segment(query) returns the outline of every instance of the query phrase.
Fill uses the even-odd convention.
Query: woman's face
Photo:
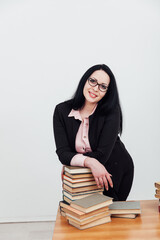
[[[99,90],[100,86],[97,85],[95,86],[94,87],[89,84],[88,80],[87,80],[84,87],[83,92],[85,98],[85,102],[88,103],[93,103],[93,104],[97,103],[105,96],[106,92],[106,91],[103,92]],[[101,70],[97,70],[91,74],[89,78],[96,80],[98,84],[105,84],[103,85],[108,86],[110,82],[110,78],[108,74],[105,71]]]

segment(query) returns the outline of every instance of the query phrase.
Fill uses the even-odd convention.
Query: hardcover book
[[[96,182],[94,181],[82,182],[72,183],[67,180],[65,180],[64,178],[63,183],[73,188],[79,187],[83,187],[88,186],[96,185]]]
[[[91,173],[91,169],[90,168],[73,166],[64,166],[64,171],[69,173],[72,174],[76,174],[87,173]]]
[[[86,213],[93,211],[100,208],[105,207],[111,204],[112,204],[112,198],[106,196],[101,194],[96,193],[92,195],[91,196],[85,197],[81,199],[76,200],[72,202],[71,202],[70,206],[74,208]]]
[[[80,179],[85,178],[93,178],[93,177],[92,173],[85,173],[75,174],[71,174],[67,172],[65,172],[65,175],[73,179],[77,179],[78,177],[78,179],[82,178]]]
[[[67,176],[64,174],[63,177],[64,180],[66,180],[71,183],[77,183],[86,182],[95,181],[94,177],[86,178],[77,178],[75,179],[71,177]]]
[[[93,227],[99,225],[107,223],[111,221],[111,220],[110,216],[108,216],[103,218],[102,218],[94,221],[90,223],[82,225],[76,223],[70,220],[69,221],[70,224],[79,229],[82,230]]]
[[[155,182],[155,187],[159,189],[160,189],[160,182]]]
[[[79,194],[71,194],[68,192],[64,190],[63,191],[63,196],[65,196],[71,200],[72,201],[76,201],[74,200],[80,199],[85,197],[90,196],[95,193],[98,193],[103,194],[102,190],[95,190],[91,191],[83,192]]]
[[[136,218],[137,214],[115,214],[111,215],[111,217],[116,218],[125,218],[132,219]]]
[[[103,190],[103,188],[98,188],[97,185],[90,186],[80,187],[73,188],[65,184],[63,184],[63,189],[71,193],[78,193],[87,191],[99,189],[100,191],[100,189]]]
[[[160,194],[155,194],[155,197],[159,199],[160,199]]]
[[[140,202],[138,201],[116,201],[112,203],[109,207],[110,213],[113,214],[139,214],[141,213]]]
[[[60,205],[60,209],[64,210],[63,211],[63,212],[68,213],[73,217],[74,217],[80,220],[85,219],[89,217],[93,216],[97,214],[105,212],[109,214],[109,209],[108,207],[104,207],[100,209],[93,211],[89,213],[85,213],[74,208],[64,202],[61,201],[59,204]]]
[[[160,196],[160,189],[156,189],[156,194],[159,194]]]
[[[81,225],[85,225],[86,224],[105,217],[108,216],[110,216],[109,212],[103,212],[101,213],[100,213],[93,215],[89,217],[87,217],[83,219],[79,219],[75,217],[68,213],[66,213],[66,216],[68,220],[72,221],[77,224]]]

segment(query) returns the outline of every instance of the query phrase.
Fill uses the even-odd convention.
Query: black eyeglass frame
[[[106,84],[105,87],[106,85],[106,90],[102,90],[101,91],[100,86],[104,86],[104,84],[99,84],[97,80],[92,78],[89,78],[87,79],[90,86],[94,87],[98,85],[98,89],[102,92],[106,92],[108,90],[108,86]],[[96,81],[96,84],[91,85],[93,84],[91,84],[90,80],[92,80]]]

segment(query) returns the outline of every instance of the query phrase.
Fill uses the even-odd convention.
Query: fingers
[[[105,185],[106,190],[108,190],[108,182],[106,176],[102,177],[96,177],[95,179],[96,183],[99,188],[101,187],[102,189]]]
[[[104,176],[103,179],[104,184],[107,191],[108,191],[108,182],[106,178],[106,176]]]
[[[111,177],[113,175],[109,174],[106,174],[106,177],[108,181],[110,186],[113,188],[113,183]]]
[[[99,178],[97,177],[95,177],[95,180],[98,187],[100,187],[99,180]]]
[[[100,188],[101,187],[105,186],[104,185],[103,181],[101,177],[99,177]]]
[[[96,183],[99,188],[103,188],[103,181],[101,177],[95,177],[95,179]]]
[[[108,183],[113,189],[113,184],[112,180],[110,176],[110,174],[108,174],[102,177],[96,177],[95,180],[98,187],[103,187],[104,185],[107,191],[108,191],[109,188]]]
[[[103,167],[105,166],[101,166],[101,169],[99,166],[98,170],[96,167],[96,169],[94,168],[90,169],[92,170],[92,173],[95,179],[96,183],[98,187],[102,187],[103,189],[104,185],[106,189],[108,192],[109,186],[112,188],[113,188],[113,183],[111,177],[113,176]]]

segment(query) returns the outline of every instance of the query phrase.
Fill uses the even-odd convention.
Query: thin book
[[[113,214],[139,214],[141,213],[140,202],[138,201],[116,201],[112,203],[109,207],[110,213]]]
[[[78,174],[87,173],[91,173],[91,169],[90,168],[82,167],[68,166],[64,166],[64,171],[69,173],[72,174]]]

